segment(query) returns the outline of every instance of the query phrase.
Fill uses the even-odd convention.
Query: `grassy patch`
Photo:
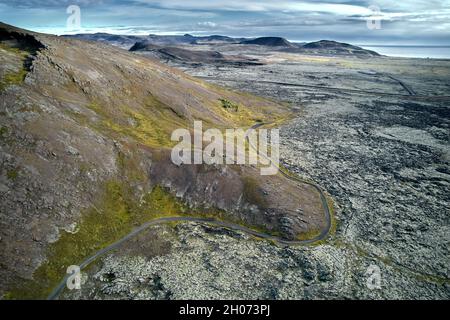
[[[227,110],[230,110],[236,112],[239,110],[239,105],[236,104],[226,99],[219,99],[219,100],[221,103],[223,108]]]
[[[211,218],[223,221],[227,220],[223,211],[210,208],[200,208],[194,209],[189,207],[180,201],[164,188],[157,186],[150,192],[138,198],[126,183],[114,180],[106,183],[104,193],[100,202],[83,213],[81,222],[77,225],[77,233],[62,232],[58,241],[50,245],[46,254],[47,260],[33,273],[33,280],[26,280],[19,286],[8,292],[8,299],[44,299],[50,294],[52,290],[66,274],[67,267],[71,265],[79,265],[83,260],[125,236],[134,228],[154,219],[171,216],[189,216]],[[253,227],[244,222],[232,221],[262,232],[268,232],[262,227]]]
[[[124,106],[111,110],[105,108],[97,102],[90,103],[87,107],[98,114],[101,118],[101,123],[93,124],[94,128],[113,137],[117,138],[125,136],[133,138],[138,142],[151,147],[172,147],[174,143],[171,139],[171,133],[175,128],[186,127],[186,124],[169,108],[161,107],[161,103],[157,103],[152,100],[146,104],[143,108],[138,108],[134,109],[128,106]]]
[[[59,239],[48,248],[47,259],[36,271],[33,275],[33,280],[25,281],[21,286],[10,291],[8,297],[16,299],[33,299],[46,298],[51,291],[64,276],[68,266],[80,264],[83,260],[99,250],[113,243],[127,234],[135,227],[156,218],[167,216],[185,215],[188,209],[166,190],[160,187],[156,187],[141,199],[137,199],[129,188],[119,181],[111,181],[106,184],[103,197],[100,203],[86,211],[82,216],[82,220],[79,224],[77,233],[62,232]]]
[[[0,50],[4,50],[8,52],[13,54],[18,55],[25,57],[28,56],[29,52],[22,50],[21,49],[12,47],[7,45],[3,43],[0,43]]]
[[[6,127],[2,127],[4,126],[0,127],[0,138],[4,138],[8,132],[8,128]]]
[[[33,280],[26,280],[20,285],[7,293],[8,299],[42,299],[46,298],[66,274],[67,267],[71,265],[79,265],[83,260],[125,236],[135,228],[149,221],[168,216],[213,218],[220,221],[228,221],[245,226],[259,232],[270,233],[264,226],[253,226],[246,222],[240,221],[226,217],[224,212],[213,208],[191,208],[176,198],[166,189],[158,186],[154,187],[152,191],[138,198],[127,184],[114,180],[106,183],[104,193],[100,202],[83,213],[81,222],[77,225],[77,233],[62,232],[58,241],[50,245],[46,254],[47,260],[33,273]]]
[[[0,43],[0,50],[4,50],[15,55],[15,56],[19,57],[22,64],[18,70],[14,72],[9,72],[3,75],[2,79],[0,79],[0,91],[4,90],[7,87],[11,85],[17,85],[21,84],[24,80],[26,76],[28,71],[25,69],[24,65],[25,61],[29,54],[28,52],[15,48],[10,47]]]
[[[14,169],[12,170],[8,170],[7,173],[7,177],[11,180],[15,180],[17,179],[19,174],[19,170],[18,169]]]
[[[298,234],[296,238],[297,238],[297,240],[303,241],[313,239],[317,237],[321,232],[321,230],[317,229],[312,229],[305,232]]]
[[[3,79],[0,80],[0,91],[4,90],[7,87],[11,85],[17,85],[21,84],[24,80],[27,74],[27,69],[26,71],[24,67],[17,72],[14,72],[8,73],[4,75]]]

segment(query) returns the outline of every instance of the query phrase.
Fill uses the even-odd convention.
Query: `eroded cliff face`
[[[198,208],[216,208],[221,212],[219,218],[245,224],[273,234],[278,234],[289,240],[295,240],[301,235],[309,232],[322,230],[325,226],[325,220],[320,195],[312,186],[292,181],[280,174],[273,176],[261,176],[259,169],[251,166],[227,165],[216,166],[204,165],[187,165],[177,166],[170,162],[169,154],[165,153],[163,160],[155,161],[149,171],[150,182],[165,187],[178,197],[185,200],[192,206]]]
[[[288,238],[294,238],[323,227],[324,219],[319,196],[312,187],[293,182],[281,176],[261,177],[257,168],[230,166],[175,166],[168,157],[168,151],[173,144],[169,137],[174,128],[191,128],[193,120],[202,120],[210,127],[249,127],[257,121],[274,122],[289,116],[287,107],[270,101],[207,84],[156,62],[110,46],[33,33],[0,24],[0,200],[1,225],[0,232],[1,253],[0,290],[4,298],[44,297],[63,276],[68,265],[76,264],[97,250],[125,235],[140,224],[160,216],[177,215],[206,215],[243,224]],[[240,106],[237,110],[228,110],[222,107],[221,98]]]

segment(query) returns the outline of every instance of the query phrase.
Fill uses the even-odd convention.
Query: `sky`
[[[287,0],[93,0],[0,0],[0,21],[34,31],[57,34],[105,32],[117,34],[181,34],[206,35],[217,34],[242,37],[281,36],[293,41],[312,41],[327,39],[358,44],[407,45],[450,45],[450,0],[330,0],[326,1],[316,0],[299,1]],[[68,28],[67,21],[70,15],[66,10],[69,5],[77,5],[80,9],[80,29]],[[368,28],[368,19],[375,27],[378,23],[380,28]]]

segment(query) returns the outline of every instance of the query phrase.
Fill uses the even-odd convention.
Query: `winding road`
[[[138,227],[124,237],[112,244],[98,251],[94,254],[78,264],[81,271],[98,258],[117,248],[125,242],[138,235],[153,226],[159,225],[171,222],[193,222],[206,224],[214,226],[226,228],[237,231],[243,232],[252,236],[267,240],[270,240],[280,245],[289,246],[309,245],[322,240],[327,237],[331,229],[331,212],[325,195],[319,186],[311,182],[303,180],[298,177],[289,175],[278,167],[278,172],[290,180],[310,185],[316,189],[320,195],[322,205],[324,209],[325,221],[325,226],[319,235],[311,239],[303,240],[287,240],[280,237],[260,232],[235,223],[216,220],[212,218],[188,217],[177,216],[160,218],[148,222]],[[57,298],[66,286],[67,281],[71,275],[67,274],[54,289],[51,294],[47,297],[47,300],[53,300]],[[252,145],[248,137],[251,130],[255,130],[267,124],[259,123],[253,126],[247,131],[246,138],[252,148],[257,150],[256,146]]]

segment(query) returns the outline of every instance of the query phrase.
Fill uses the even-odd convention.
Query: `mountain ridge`
[[[251,46],[255,45],[272,49],[270,50],[284,51],[301,54],[353,55],[362,57],[381,56],[377,52],[346,43],[330,40],[321,40],[312,42],[302,43],[292,42],[282,37],[237,38],[219,35],[203,36],[195,36],[188,34],[180,36],[176,35],[158,36],[160,35],[138,36],[120,36],[100,34],[82,34],[67,36],[69,37],[110,43],[126,49],[135,48],[137,44],[155,45],[163,47],[185,46],[200,47],[204,45],[216,45],[220,47],[222,45],[246,45]]]

